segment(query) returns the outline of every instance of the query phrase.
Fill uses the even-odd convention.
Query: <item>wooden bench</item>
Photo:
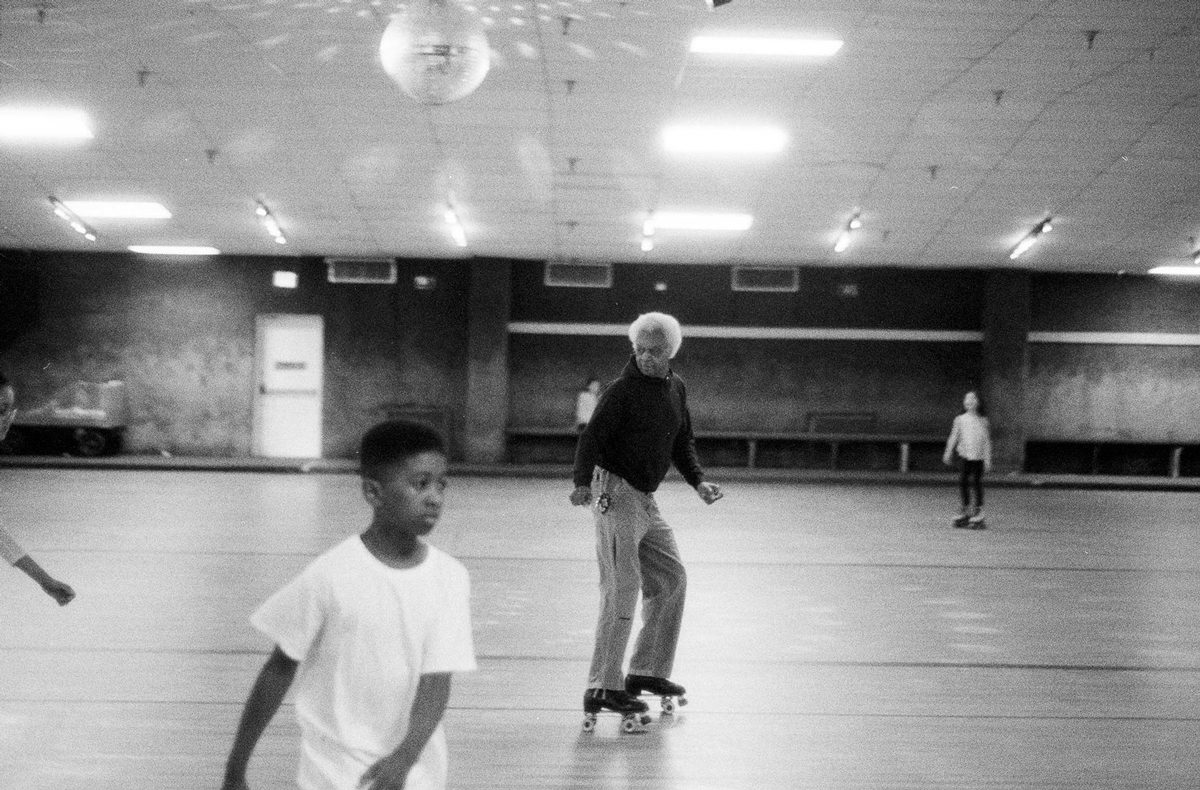
[[[695,432],[696,444],[703,450],[706,444],[711,448],[724,441],[745,449],[738,455],[746,460],[740,464],[750,468],[758,468],[764,446],[779,456],[787,456],[789,449],[801,454],[806,453],[827,456],[827,461],[819,466],[834,469],[839,468],[839,459],[844,458],[848,449],[874,445],[895,446],[897,459],[895,467],[899,472],[907,472],[911,470],[914,446],[921,446],[926,449],[935,446],[939,455],[945,442],[946,436],[914,433],[863,433],[746,431],[734,430],[706,431]],[[511,458],[515,446],[526,440],[545,439],[565,446],[569,440],[572,450],[577,434],[573,430],[560,427],[528,426],[510,426],[507,430]],[[702,452],[702,457],[710,454]]]

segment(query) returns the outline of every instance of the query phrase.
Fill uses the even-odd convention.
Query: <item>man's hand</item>
[[[723,494],[717,484],[705,481],[697,485],[695,489],[699,496],[704,500],[706,504],[711,504],[722,498]]]
[[[570,501],[573,506],[581,506],[590,504],[591,500],[591,490],[589,486],[577,486],[570,495]]]
[[[368,790],[402,790],[405,784],[406,778],[414,762],[399,753],[393,753],[378,761],[365,772],[359,782],[359,787]]]

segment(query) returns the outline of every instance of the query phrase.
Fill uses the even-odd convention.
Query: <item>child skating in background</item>
[[[374,512],[369,528],[325,552],[263,604],[250,618],[253,625],[276,644],[248,698],[226,767],[224,790],[246,790],[246,766],[260,737],[295,679],[295,710],[302,734],[297,784],[303,790],[440,790],[447,785],[447,747],[441,722],[448,702],[452,673],[476,669],[470,621],[468,572],[460,562],[421,539],[433,530],[442,510],[447,471],[443,439],[430,427],[393,420],[372,428],[363,438],[360,452],[362,494]]]
[[[0,527],[0,557],[30,577],[51,597],[61,606],[68,604],[75,596],[74,590],[68,585],[52,577],[6,532]],[[5,438],[16,414],[14,388],[4,375],[0,373],[0,441]]]
[[[983,473],[991,470],[991,457],[992,453],[989,422],[984,413],[983,405],[976,391],[968,391],[963,400],[964,412],[955,417],[943,456],[943,462],[949,466],[957,457],[960,468],[960,486],[962,509],[954,523],[956,527],[984,528],[984,512]]]

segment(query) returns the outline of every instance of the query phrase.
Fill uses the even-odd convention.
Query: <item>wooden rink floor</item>
[[[948,486],[725,482],[726,499],[708,508],[678,480],[668,480],[658,495],[689,569],[689,600],[675,677],[688,687],[690,704],[672,719],[657,716],[648,734],[621,735],[614,716],[603,717],[595,734],[581,734],[581,706],[598,599],[590,515],[567,504],[568,480],[455,477],[433,542],[463,560],[471,572],[478,672],[456,676],[448,718],[451,788],[1196,788],[1200,782],[1200,493],[993,488],[988,491],[989,530],[974,532],[950,528],[957,492]],[[0,519],[46,569],[76,587],[78,599],[61,610],[20,572],[0,567],[0,788],[7,790],[151,790],[217,788],[242,704],[270,646],[246,621],[256,605],[324,549],[365,527],[369,514],[353,475],[145,471],[0,469]],[[251,762],[251,788],[292,788],[299,738],[290,703],[277,716]]]

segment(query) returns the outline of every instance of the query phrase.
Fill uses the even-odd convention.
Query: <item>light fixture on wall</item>
[[[1042,235],[1052,230],[1051,218],[1048,217],[1033,227],[1034,228],[1019,241],[1010,253],[1009,258],[1015,260],[1035,244]]]
[[[437,105],[461,99],[473,92],[483,81],[490,67],[490,51],[482,23],[454,0],[412,0],[407,9],[393,18],[384,31],[379,47],[380,59],[384,70],[403,92],[422,104]]]
[[[273,272],[273,276],[272,280],[274,287],[284,289],[296,289],[298,286],[298,273],[294,271],[278,270]]]
[[[94,242],[97,238],[97,233],[61,201],[54,196],[50,196],[49,201],[53,208],[55,215],[67,222],[71,228],[88,240]]]
[[[862,227],[862,222],[857,211],[847,223],[835,242],[834,249],[835,253],[842,253],[849,247],[852,241],[852,235]]]

